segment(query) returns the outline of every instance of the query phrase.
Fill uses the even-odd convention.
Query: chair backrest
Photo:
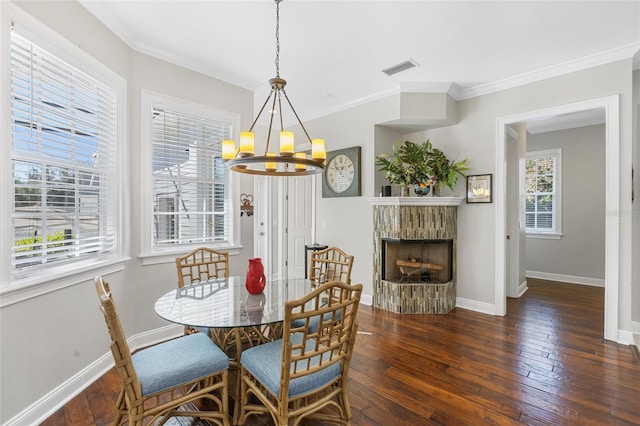
[[[178,276],[178,286],[181,287],[197,282],[205,281],[214,278],[224,278],[229,276],[229,265],[228,252],[223,252],[203,247],[194,250],[186,255],[181,257],[176,257],[176,264]]]
[[[95,284],[100,304],[100,308],[104,316],[111,339],[110,347],[115,363],[116,368],[124,386],[124,390],[132,406],[135,406],[137,401],[142,401],[142,391],[132,360],[130,349],[126,340],[112,296],[108,282],[101,277],[95,278]]]
[[[298,378],[329,368],[339,368],[342,383],[346,385],[347,375],[357,331],[357,322],[356,317],[363,288],[362,284],[351,285],[337,281],[331,281],[323,284],[302,298],[286,302],[283,329],[283,346],[280,395],[288,395],[290,382]],[[332,297],[326,298],[330,293]]]
[[[348,255],[340,249],[336,247],[330,247],[317,251],[312,251],[310,264],[309,279],[317,285],[332,281],[339,281],[350,284],[351,280],[350,277],[354,256]]]

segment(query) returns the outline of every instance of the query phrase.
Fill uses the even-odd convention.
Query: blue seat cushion
[[[205,333],[195,333],[155,345],[132,354],[133,365],[138,377],[144,396],[152,395],[211,375],[229,367],[229,359],[221,349],[214,344]]]
[[[241,359],[241,364],[257,379],[264,385],[269,388],[272,393],[279,397],[280,385],[282,350],[283,340],[280,339],[275,341],[253,347],[242,352]],[[311,391],[333,380],[340,375],[340,363],[335,363],[330,366],[315,373],[291,380],[289,387],[289,397],[294,397]],[[302,333],[296,333],[292,338],[293,343],[301,341]],[[311,359],[311,366],[317,366],[321,357],[318,356]],[[308,347],[313,347],[315,342],[311,339],[307,344]]]

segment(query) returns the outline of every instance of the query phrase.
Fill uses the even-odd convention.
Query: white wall
[[[633,123],[632,138],[634,142],[633,147],[634,180],[633,185],[634,199],[631,212],[633,223],[633,252],[632,259],[636,260],[634,263],[633,278],[635,285],[632,285],[632,309],[633,331],[640,336],[640,262],[635,259],[640,259],[640,71],[633,72],[633,80],[632,103],[635,110]],[[636,53],[637,58],[640,53]]]
[[[596,284],[600,280],[604,286],[605,269],[605,125],[599,125],[527,135],[527,152],[559,148],[562,148],[562,192],[561,196],[562,208],[562,229],[563,235],[561,239],[547,239],[527,238],[526,251],[526,270],[556,275],[586,278],[585,282],[591,281]]]
[[[126,334],[129,336],[167,326],[167,322],[159,318],[154,312],[153,305],[157,297],[177,285],[174,262],[143,266],[140,257],[140,242],[139,238],[141,203],[140,157],[140,89],[147,89],[236,113],[241,114],[244,126],[249,126],[253,110],[253,96],[251,92],[159,60],[134,52],[117,38],[75,1],[18,2],[25,11],[77,45],[126,79],[128,86],[128,148],[127,153],[129,168],[127,233],[126,253],[130,258],[123,271],[108,276]],[[109,352],[106,326],[98,308],[97,296],[91,280],[67,288],[1,308],[0,313],[0,377],[0,424],[5,422],[62,384]],[[241,220],[243,248],[238,256],[231,256],[231,271],[245,271],[248,258],[253,256],[253,221],[245,216]],[[253,179],[242,179],[240,192],[253,193]],[[239,193],[231,199],[240,204]]]

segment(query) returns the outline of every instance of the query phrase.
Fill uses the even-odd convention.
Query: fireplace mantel
[[[425,196],[421,197],[369,197],[365,199],[372,205],[397,206],[459,206],[465,198],[463,197],[456,197]]]

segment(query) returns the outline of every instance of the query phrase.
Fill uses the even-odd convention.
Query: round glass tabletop
[[[267,277],[267,283],[263,292],[257,295],[250,294],[245,287],[245,277],[234,276],[190,285],[172,290],[160,297],[155,304],[155,310],[158,315],[167,320],[172,322],[195,327],[240,327],[267,324],[283,321],[284,317],[284,306],[286,301],[297,299],[307,294],[314,288],[312,282],[303,278]]]

